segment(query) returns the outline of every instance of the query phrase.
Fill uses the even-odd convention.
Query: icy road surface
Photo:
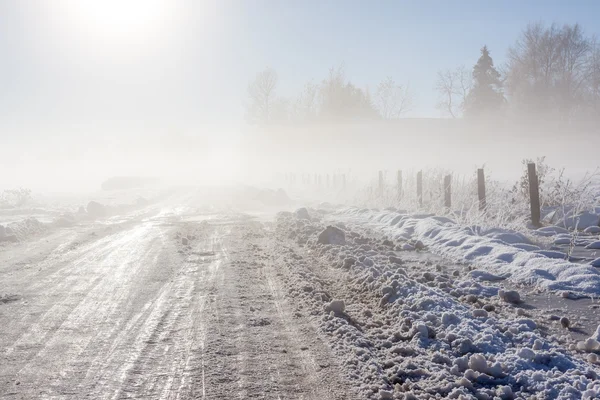
[[[255,251],[245,238],[260,238],[264,226],[247,218],[238,218],[234,215],[190,221],[179,217],[177,209],[163,209],[152,216],[138,216],[109,225],[97,223],[53,232],[46,236],[0,249],[0,388],[0,397],[20,399],[40,398],[101,399],[139,398],[150,399],[252,399],[335,399],[348,398],[326,345],[322,342],[309,320],[293,314],[279,286],[276,265]]]

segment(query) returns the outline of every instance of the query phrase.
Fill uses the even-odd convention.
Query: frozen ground
[[[580,284],[592,266],[555,259],[533,251],[538,240],[509,232],[468,232],[441,218],[405,216],[389,211],[313,209],[274,213],[276,209],[293,208],[284,193],[247,188],[233,190],[177,190],[103,217],[81,218],[69,226],[53,225],[0,246],[0,391],[7,398],[84,398],[439,399],[590,399],[600,397],[598,354],[600,350],[598,303],[592,299],[571,300],[576,295],[591,294],[596,281]],[[538,270],[528,282],[518,277],[533,262]],[[555,235],[538,242],[548,251]],[[560,275],[563,268],[571,268],[577,273]],[[470,240],[474,246],[457,250]],[[523,259],[526,263],[518,268],[514,262]]]

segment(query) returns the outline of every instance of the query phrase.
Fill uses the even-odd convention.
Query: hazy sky
[[[5,124],[10,121],[19,126],[51,123],[59,130],[69,131],[80,125],[136,127],[141,130],[152,128],[176,129],[198,121],[240,121],[247,83],[257,71],[271,65],[280,75],[280,95],[296,94],[306,81],[323,79],[329,67],[344,63],[348,77],[357,85],[374,87],[379,80],[390,74],[399,82],[409,82],[418,97],[413,116],[437,116],[433,86],[437,70],[476,62],[480,46],[487,43],[497,64],[502,64],[508,46],[513,43],[520,30],[530,21],[580,22],[588,33],[600,33],[600,1],[588,1],[466,1],[271,1],[205,2],[190,0],[38,0],[0,1],[0,112]]]
[[[163,147],[160,137],[206,132],[207,145],[222,138],[213,134],[215,126],[226,126],[231,133],[243,122],[243,104],[248,83],[259,70],[269,65],[279,73],[279,95],[295,96],[307,81],[324,79],[329,67],[344,64],[348,78],[359,87],[373,87],[389,74],[399,82],[409,82],[416,95],[415,109],[408,116],[439,116],[433,87],[437,70],[464,65],[470,66],[477,60],[480,48],[487,43],[497,64],[501,66],[507,49],[529,21],[540,21],[566,23],[580,22],[588,34],[600,34],[600,1],[553,1],[547,0],[509,1],[466,0],[456,1],[264,1],[136,0],[0,0],[0,166],[6,176],[8,166],[25,165],[31,160],[92,161],[91,155],[80,148],[125,149],[120,144]],[[96,160],[107,161],[105,153]],[[148,140],[149,133],[160,138]]]

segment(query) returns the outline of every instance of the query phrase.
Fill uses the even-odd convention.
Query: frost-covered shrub
[[[0,192],[0,207],[7,208],[20,207],[30,202],[32,198],[31,194],[31,190],[26,188],[18,188],[16,189],[8,189]]]

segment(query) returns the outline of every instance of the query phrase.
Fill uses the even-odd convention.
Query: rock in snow
[[[342,314],[345,310],[345,302],[342,300],[333,299],[329,304],[325,306],[325,311],[329,312],[333,311],[336,314]]]
[[[474,317],[478,318],[481,317],[486,318],[488,317],[488,313],[486,310],[482,309],[476,309],[472,311],[473,318]]]
[[[87,213],[92,217],[97,218],[106,216],[107,212],[106,207],[102,204],[98,202],[94,201],[90,201],[87,206]]]
[[[318,243],[322,244],[343,245],[346,243],[345,239],[345,235],[343,231],[337,227],[331,226],[327,226],[326,229],[321,232],[318,237]]]
[[[505,290],[499,290],[498,292],[498,296],[504,301],[509,303],[516,304],[520,302],[520,296],[518,292],[513,290],[503,291]]]
[[[302,219],[309,220],[310,218],[310,216],[308,210],[305,208],[304,207],[297,209],[294,213],[294,214],[298,219]]]

